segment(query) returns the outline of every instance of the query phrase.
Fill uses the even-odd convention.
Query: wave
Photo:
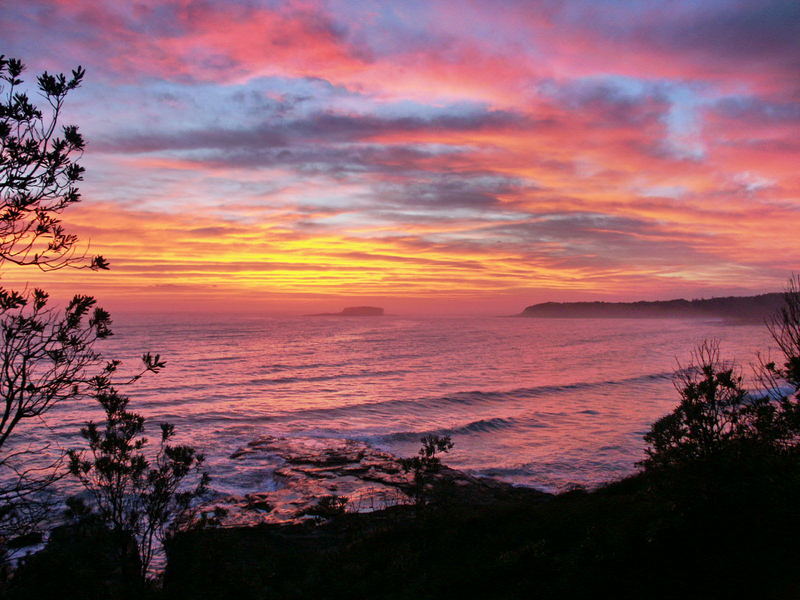
[[[332,362],[326,363],[320,362],[298,363],[294,364],[284,363],[276,363],[263,365],[257,368],[258,371],[265,373],[273,373],[297,370],[303,370],[323,368],[340,368],[352,365],[360,362],[356,360],[346,360],[348,361]]]
[[[273,419],[305,417],[331,417],[350,416],[361,413],[399,414],[403,408],[411,408],[415,411],[445,409],[454,405],[467,407],[523,399],[528,399],[550,395],[619,386],[627,386],[640,383],[668,380],[673,379],[673,371],[613,380],[594,382],[582,382],[560,385],[546,385],[501,391],[483,391],[479,390],[459,392],[450,395],[416,398],[393,399],[367,403],[360,403],[328,408],[315,408],[284,412],[273,415]]]
[[[494,418],[477,420],[458,427],[437,429],[425,431],[408,431],[370,436],[369,442],[386,443],[409,441],[417,441],[420,437],[428,435],[445,436],[457,436],[471,434],[481,434],[519,427],[521,423],[518,419],[498,417]],[[525,423],[526,426],[546,426],[541,423]]]
[[[407,370],[378,370],[376,371],[366,371],[355,373],[340,373],[332,375],[323,375],[307,377],[293,377],[263,378],[255,379],[250,381],[251,385],[267,385],[291,383],[317,382],[369,377],[378,377],[396,375],[403,375],[410,372]]]
[[[305,377],[256,378],[248,381],[250,387],[292,384],[315,383],[319,382],[376,377],[385,377],[407,375],[411,371],[399,369],[393,370],[370,370],[353,373],[343,373]],[[139,388],[130,392],[131,397],[146,397],[158,395],[192,392],[206,392],[209,388],[209,380],[202,380],[183,383],[179,382],[172,385],[161,385],[157,381]],[[215,395],[221,399],[229,398],[234,392],[228,390],[242,390],[242,384],[234,379],[219,381],[214,381],[212,385],[216,390]],[[176,403],[175,399],[171,398],[163,401],[155,400],[148,400],[148,406],[170,405]],[[234,393],[238,398],[257,396],[257,390],[253,389],[249,393],[240,391]]]
[[[473,405],[511,399],[532,398],[548,395],[616,386],[627,386],[633,384],[672,379],[674,372],[665,372],[645,375],[628,378],[595,382],[582,382],[560,385],[547,385],[519,388],[503,391],[484,391],[478,390],[458,393],[446,396],[414,400],[402,399],[385,401],[377,404],[383,405],[406,404],[410,403],[423,407],[445,404],[454,404]]]
[[[243,355],[230,355],[226,356],[216,356],[204,357],[196,360],[195,362],[200,365],[208,363],[227,362],[240,362],[247,359],[247,357]]]
[[[259,408],[249,411],[241,407],[233,414],[229,409],[220,410],[215,406],[218,401],[246,401],[258,396],[257,390],[245,389],[233,382],[218,382],[214,394],[197,394],[206,384],[202,381],[164,387],[153,386],[133,391],[132,397],[145,398],[148,411],[166,407],[191,411],[189,417],[194,423],[219,421],[229,423],[245,421],[251,425],[280,424],[284,427],[292,423],[312,425],[311,421],[330,420],[343,425],[348,421],[365,417],[370,420],[391,418],[415,413],[452,415],[454,410],[488,406],[548,396],[668,380],[674,375],[671,371],[615,380],[517,388],[509,390],[482,391],[478,390],[459,392],[447,395],[410,398],[401,398],[324,407],[277,411],[265,414]],[[496,418],[475,421],[452,433],[479,433],[484,429],[508,427],[513,420]],[[304,378],[282,378],[256,381],[269,381],[273,384],[316,381],[321,382],[343,377],[334,375]],[[361,373],[345,374],[344,377],[361,378],[379,374],[384,376],[406,374],[407,371],[366,371]],[[586,409],[561,413],[539,414],[550,419],[575,414],[597,415],[597,410]],[[427,433],[447,435],[447,430],[426,432],[395,432],[398,440],[406,436],[416,438]],[[174,415],[169,413],[158,418],[187,418],[186,414]],[[316,388],[315,393],[323,393],[322,389]],[[528,426],[535,427],[540,425],[524,423]]]

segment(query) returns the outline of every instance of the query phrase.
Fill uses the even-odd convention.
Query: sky
[[[693,298],[779,291],[800,262],[800,2],[792,0],[339,1],[195,0],[29,0],[0,7],[0,53],[24,59],[29,80],[43,70],[66,72],[80,64],[88,70],[84,85],[68,97],[63,120],[78,125],[87,140],[82,202],[64,212],[64,222],[95,253],[111,260],[110,272],[8,270],[3,285],[41,285],[56,294],[94,293],[104,305],[121,310],[220,310],[298,313],[372,303],[396,313],[511,313],[541,301]]]

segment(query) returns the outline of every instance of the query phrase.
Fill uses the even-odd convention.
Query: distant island
[[[335,313],[319,313],[308,315],[306,316],[384,316],[384,309],[379,307],[365,306],[356,306],[354,307],[346,307],[341,312]]]
[[[720,297],[694,300],[678,299],[662,301],[612,302],[571,302],[567,303],[549,302],[529,306],[516,316],[538,318],[720,318],[751,321],[761,321],[775,313],[783,304],[784,295],[780,293],[769,293],[753,296],[733,297]]]

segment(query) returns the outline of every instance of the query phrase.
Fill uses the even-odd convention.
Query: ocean
[[[146,415],[153,439],[157,437],[157,422],[173,422],[180,439],[204,451],[214,490],[226,495],[261,491],[275,485],[268,469],[230,460],[231,453],[263,435],[355,439],[403,457],[415,454],[422,434],[450,435],[456,447],[444,458],[448,466],[552,492],[578,485],[590,487],[633,473],[646,447],[642,438],[653,421],[670,411],[679,399],[672,380],[678,364],[688,365],[692,348],[705,339],[719,339],[723,355],[747,365],[771,347],[766,327],[707,320],[607,319],[541,319],[486,317],[414,318],[399,316],[371,317],[222,317],[218,315],[164,315],[116,318],[113,337],[97,346],[107,357],[124,359],[123,369],[134,370],[143,351],[159,353],[168,365],[159,375],[149,375],[128,389],[132,409]],[[82,446],[77,431],[86,420],[103,418],[98,406],[87,400],[60,405],[45,416],[45,428],[38,422],[21,430],[20,438],[33,445],[48,439],[51,452]]]

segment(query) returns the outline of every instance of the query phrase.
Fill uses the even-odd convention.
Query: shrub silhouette
[[[191,501],[206,490],[209,480],[208,474],[200,472],[204,457],[189,446],[169,444],[174,435],[174,426],[162,423],[160,441],[156,451],[148,457],[144,450],[148,442],[144,436],[145,418],[128,410],[129,399],[118,392],[110,379],[120,363],[113,361],[107,365],[104,373],[91,380],[95,397],[105,412],[105,421],[101,426],[91,421],[80,432],[88,442],[89,454],[73,450],[69,452],[69,470],[91,494],[99,517],[118,537],[121,543],[120,557],[124,557],[131,537],[136,541],[141,567],[141,579],[146,577],[155,551],[170,531],[185,519]],[[157,356],[144,355],[143,360],[146,371],[156,372],[165,365]],[[194,480],[193,488],[186,485],[190,479]]]
[[[743,379],[736,365],[721,360],[718,342],[706,341],[693,352],[691,366],[677,371],[675,385],[681,398],[677,407],[669,414],[656,421],[645,436],[647,460],[643,463],[648,468],[681,464],[704,458],[719,452],[742,434],[742,427],[747,409],[746,401],[749,396],[743,386]]]
[[[315,505],[306,510],[305,514],[313,516],[318,523],[327,519],[331,519],[345,514],[347,504],[349,500],[347,497],[335,495],[327,495],[319,498]]]
[[[413,473],[412,496],[418,506],[428,503],[429,499],[427,488],[433,484],[435,476],[441,469],[441,461],[437,454],[442,452],[446,453],[455,446],[449,436],[443,436],[427,435],[421,438],[422,446],[415,457],[401,459],[400,463],[404,471]]]
[[[759,371],[759,381],[766,389],[775,406],[775,414],[773,418],[773,435],[775,443],[786,449],[797,448],[800,443],[800,275],[794,275],[790,280],[784,295],[784,304],[780,311],[767,321],[767,327],[782,355],[780,365],[773,361],[762,361]]]
[[[800,278],[795,276],[790,280],[785,296],[784,308],[766,324],[783,357],[781,364],[764,361],[756,367],[756,379],[764,390],[753,394],[745,388],[740,368],[734,362],[721,360],[718,341],[706,341],[692,353],[692,365],[677,372],[675,383],[681,398],[680,402],[673,412],[655,422],[645,437],[647,459],[642,463],[646,469],[684,465],[725,454],[730,458],[795,455],[800,447]]]

